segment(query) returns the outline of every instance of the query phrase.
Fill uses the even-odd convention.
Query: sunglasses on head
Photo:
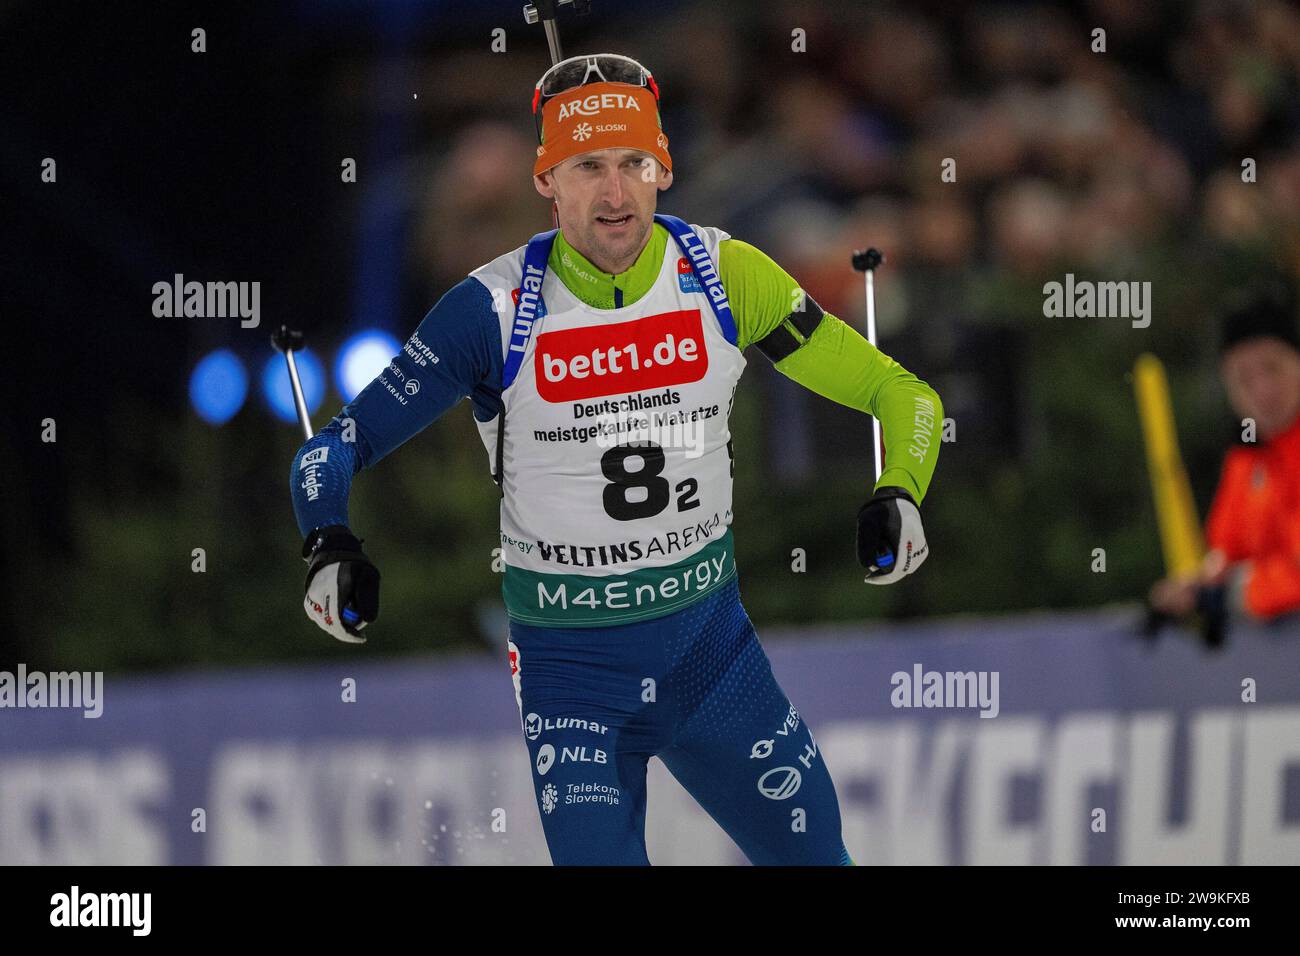
[[[601,82],[623,83],[649,88],[658,102],[659,89],[650,71],[632,58],[616,54],[601,54],[570,57],[552,66],[536,84],[532,104],[538,141],[542,143],[542,108],[545,102],[557,95],[590,83]]]

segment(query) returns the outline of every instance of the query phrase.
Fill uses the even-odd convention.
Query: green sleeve
[[[742,351],[774,330],[798,306],[800,293],[796,282],[767,255],[752,245],[736,239],[725,239],[720,242],[718,268],[737,326],[738,346]]]
[[[802,346],[775,365],[781,373],[819,395],[876,417],[881,423],[885,449],[883,472],[875,487],[897,486],[907,489],[920,504],[929,488],[938,455],[943,416],[942,402],[932,388],[868,342],[861,334],[828,312],[807,340],[791,326],[787,326]],[[789,316],[803,295],[795,280],[763,252],[745,242],[729,238],[720,242],[718,268],[737,325],[738,345],[742,350],[770,333]]]

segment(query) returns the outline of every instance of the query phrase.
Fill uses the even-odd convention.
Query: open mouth
[[[632,218],[631,214],[627,214],[619,217],[614,217],[600,216],[596,217],[598,222],[608,226],[616,227],[625,225],[630,222]]]

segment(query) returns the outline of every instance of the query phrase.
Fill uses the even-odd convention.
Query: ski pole
[[[525,21],[531,25],[541,20],[546,35],[553,65],[559,63],[563,57],[556,21],[557,9],[562,6],[572,5],[575,13],[581,15],[590,11],[590,0],[537,0],[523,7]]]
[[[853,253],[852,262],[854,269],[864,273],[865,283],[867,339],[872,346],[878,346],[875,318],[874,293],[874,271],[884,260],[883,254],[873,247],[865,250],[858,250]],[[882,472],[882,456],[881,433],[879,419],[872,417],[875,478],[878,481]]]
[[[271,341],[274,348],[285,355],[294,402],[300,424],[306,439],[312,438],[314,434],[306,405],[303,391],[293,352],[303,348],[304,336],[300,330],[290,330],[287,325],[282,325],[271,335]]]
[[[852,264],[854,269],[864,273],[866,306],[866,320],[867,340],[873,347],[877,346],[874,298],[874,272],[884,260],[883,254],[877,249],[873,247],[865,250],[855,250],[852,255]],[[872,429],[874,465],[874,478],[877,483],[883,471],[881,426],[878,418],[872,416]],[[876,565],[883,570],[893,566],[895,557],[887,548],[881,550],[876,557]]]

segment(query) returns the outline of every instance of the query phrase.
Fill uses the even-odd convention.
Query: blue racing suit
[[[734,579],[685,609],[650,620],[601,629],[539,627],[512,621],[510,654],[544,829],[554,864],[647,864],[645,834],[647,761],[655,755],[755,864],[828,865],[852,863],[841,839],[840,811],[831,778],[811,732],[776,681],[742,602]]]
[[[510,620],[509,650],[541,819],[553,861],[558,864],[645,864],[646,762],[655,755],[755,864],[851,864],[842,840],[837,795],[813,735],[778,684],[743,606],[735,576],[688,606],[649,620],[603,627],[543,627]],[[347,504],[352,476],[382,459],[468,395],[477,420],[487,422],[497,413],[504,367],[501,325],[491,296],[481,283],[470,277],[451,289],[428,313],[391,365],[297,452],[291,470],[291,488],[298,529],[305,536],[318,527],[348,524]],[[343,440],[347,425],[355,425],[354,440]],[[400,395],[391,382],[406,383]]]

